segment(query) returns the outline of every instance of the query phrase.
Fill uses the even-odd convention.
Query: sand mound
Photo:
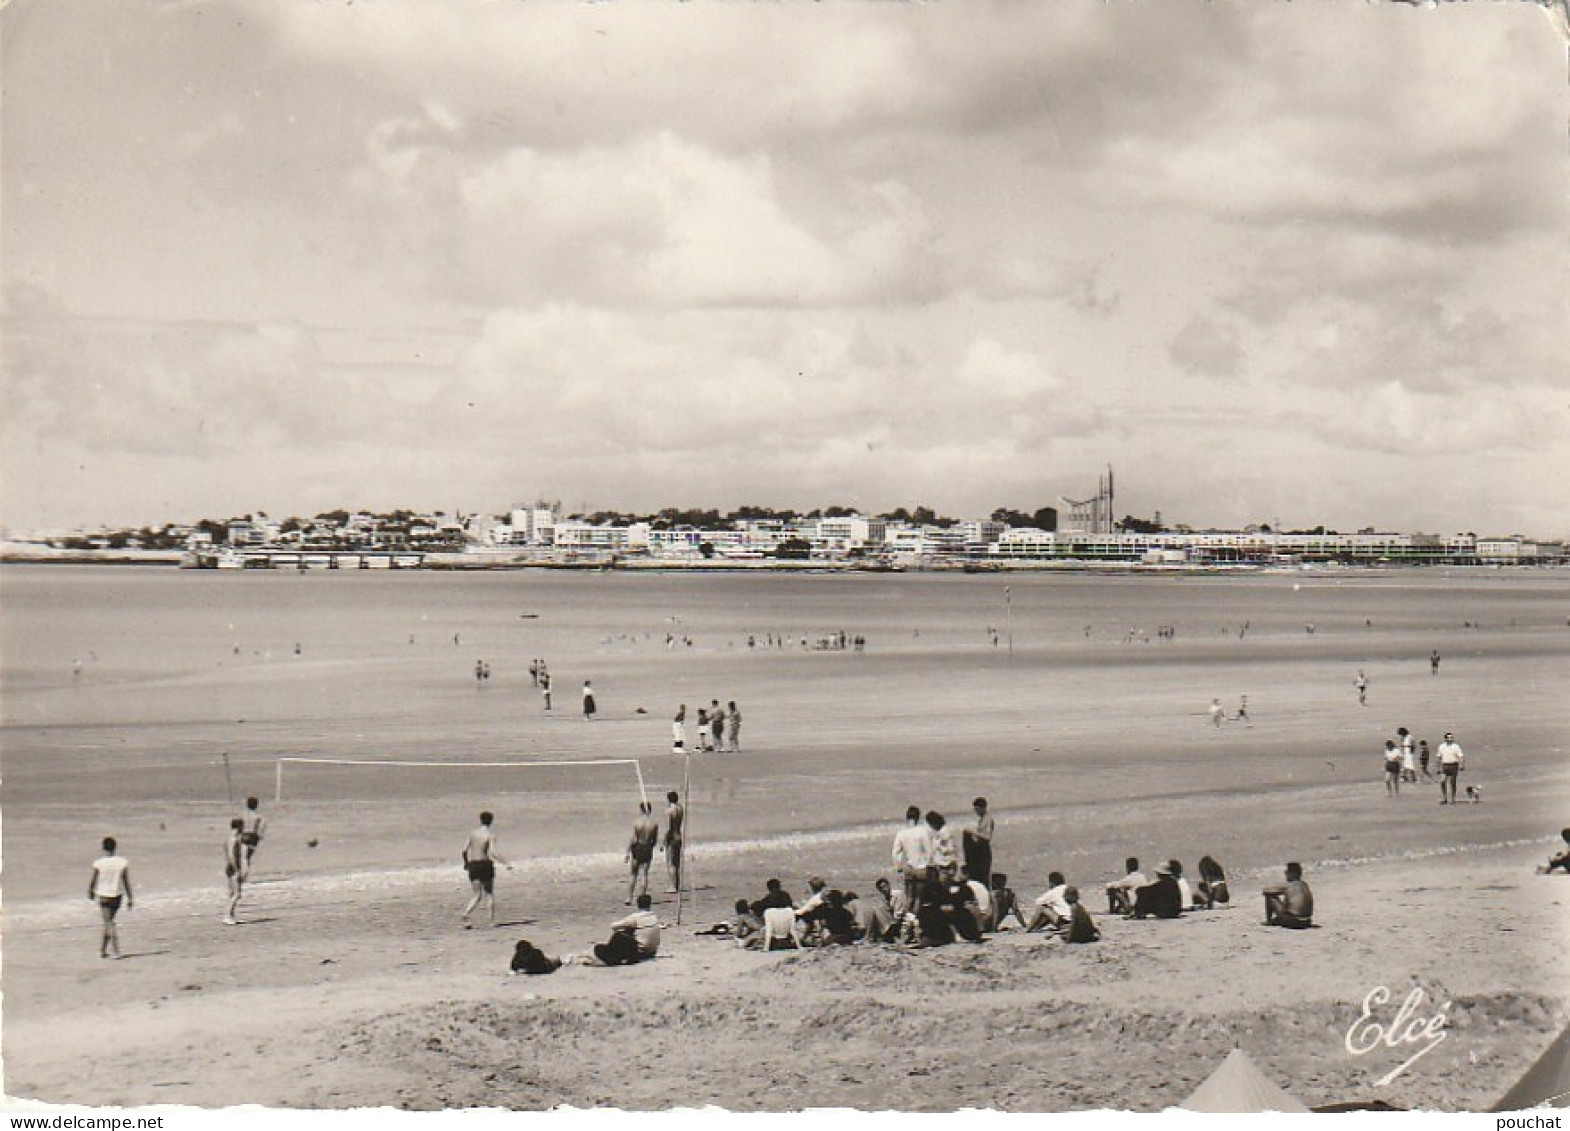
[[[743,996],[638,996],[546,998],[528,990],[494,1003],[446,1002],[356,1025],[337,1044],[342,1056],[402,1068],[395,1103],[411,1109],[497,1105],[528,1110],[583,1103],[620,1108],[666,1108],[700,1100],[743,1111],[832,1106],[945,1110],[972,1105],[1017,1111],[1112,1107],[1154,1111],[1177,1103],[1234,1047],[1241,1047],[1308,1104],[1374,1096],[1371,1083],[1403,1058],[1336,1054],[1356,1004],[1338,1000],[1228,1012],[1089,1008],[1039,988],[1056,958],[1049,948],[1021,952],[1036,968],[1004,979],[1003,954],[954,948],[915,954],[860,948],[786,955]],[[1563,1011],[1549,998],[1509,993],[1453,1001],[1452,1036],[1377,1095],[1402,1106],[1485,1107],[1525,1030],[1544,1039],[1563,1025]],[[568,979],[605,977],[606,972],[582,969],[553,976]],[[932,979],[959,993],[930,992]]]

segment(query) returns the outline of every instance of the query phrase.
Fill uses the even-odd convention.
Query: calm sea
[[[875,651],[966,653],[1006,647],[1011,637],[1016,652],[1052,650],[1090,640],[1120,640],[1171,625],[1183,641],[1247,629],[1250,636],[1340,634],[1365,628],[1409,634],[1472,627],[1523,632],[1570,625],[1570,573],[1403,571],[1380,575],[1196,575],[731,574],[538,572],[182,571],[165,568],[7,565],[0,572],[0,674],[6,695],[73,684],[75,665],[99,681],[147,681],[202,669],[229,656],[301,654],[310,659],[367,659],[395,655],[400,648],[454,647],[473,656],[535,654],[574,664],[620,638],[679,638],[679,647],[706,650],[745,646],[749,634],[761,644],[770,632],[812,645],[830,634],[863,635]]]

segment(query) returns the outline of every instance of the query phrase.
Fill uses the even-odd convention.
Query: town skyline
[[[20,542],[74,539],[89,535],[169,534],[171,546],[194,531],[212,530],[243,523],[262,523],[291,532],[326,523],[342,526],[359,517],[414,523],[446,523],[475,533],[487,522],[504,523],[531,509],[550,510],[557,520],[585,526],[621,527],[648,524],[657,529],[717,530],[773,521],[791,523],[840,518],[872,519],[910,527],[940,527],[1001,523],[1004,528],[1083,533],[1083,523],[1070,523],[1059,505],[1046,504],[1030,510],[999,506],[978,514],[946,514],[921,504],[875,512],[833,503],[800,510],[743,503],[734,507],[663,507],[653,511],[628,511],[615,508],[571,509],[558,501],[542,500],[503,508],[391,508],[387,510],[340,506],[312,514],[276,513],[260,508],[198,518],[166,518],[145,523],[30,530],[0,529],[3,539]],[[1128,513],[1113,517],[1111,533],[1201,532],[1353,535],[1371,533],[1445,537],[1460,536],[1488,539],[1517,539],[1548,544],[1566,544],[1570,539],[1549,532],[1445,527],[1430,530],[1366,525],[1345,528],[1323,522],[1299,525],[1268,519],[1230,526],[1175,519],[1158,509],[1147,517]],[[1072,502],[1060,497],[1055,504]]]
[[[656,510],[674,499],[782,507],[817,498],[876,514],[917,500],[947,515],[1084,495],[1109,456],[1125,482],[1119,514],[1167,513],[1208,525],[1570,532],[1564,499],[1570,271],[1563,38],[1538,5],[985,5],[280,5],[247,0],[155,5],[53,0],[4,6],[6,98],[1,169],[4,306],[0,523],[12,531],[136,525],[245,508],[304,515],[341,505],[477,509],[526,487],[580,509]]]

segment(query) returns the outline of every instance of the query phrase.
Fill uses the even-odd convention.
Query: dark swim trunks
[[[243,845],[254,848],[259,845],[259,835],[254,832],[242,833],[241,840]]]
[[[466,870],[469,880],[483,883],[487,891],[491,890],[495,874],[493,861],[488,860],[466,861]]]
[[[1441,771],[1445,776],[1452,777],[1457,777],[1460,767],[1458,763],[1445,763],[1440,766]]]
[[[98,901],[101,907],[108,910],[112,914],[116,913],[121,906],[122,896],[115,896],[113,897],[99,897]]]

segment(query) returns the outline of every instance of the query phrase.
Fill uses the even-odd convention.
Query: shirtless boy
[[[496,851],[494,835],[490,827],[494,818],[490,811],[480,813],[480,824],[470,834],[462,852],[462,859],[474,894],[460,917],[466,929],[472,926],[468,918],[482,901],[486,903],[490,924],[495,925],[494,885],[495,863],[501,863],[510,869],[512,865]]]

